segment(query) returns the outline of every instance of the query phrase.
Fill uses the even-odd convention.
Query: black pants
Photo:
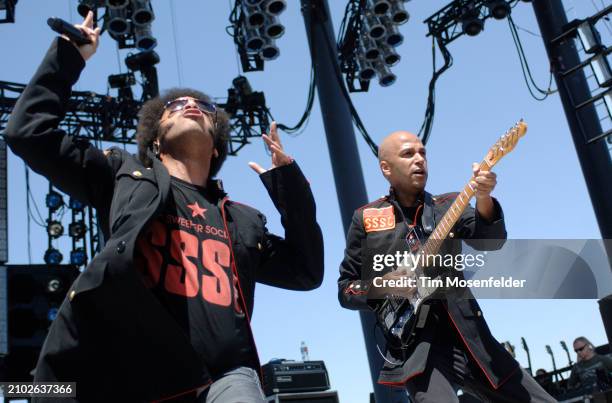
[[[517,369],[512,376],[497,389],[493,388],[478,365],[468,353],[457,332],[444,316],[440,315],[435,338],[431,348],[426,369],[424,373],[413,378],[406,384],[407,389],[412,400],[418,403],[442,403],[460,402],[456,392],[461,389],[465,392],[475,395],[483,402],[503,403],[556,402],[527,372],[521,369]]]

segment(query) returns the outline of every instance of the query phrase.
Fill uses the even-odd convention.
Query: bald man
[[[476,300],[467,288],[451,288],[422,304],[418,315],[415,333],[407,347],[389,347],[378,382],[388,386],[406,387],[413,400],[419,403],[430,402],[459,402],[456,391],[461,388],[480,396],[484,401],[505,402],[556,402],[519,365],[507,351],[491,334]],[[397,131],[386,137],[379,147],[379,165],[383,175],[390,185],[389,194],[356,210],[348,234],[344,260],[340,265],[339,300],[344,308],[356,310],[375,310],[385,298],[391,295],[408,297],[416,290],[412,286],[384,287],[382,280],[397,280],[405,278],[405,268],[389,267],[385,259],[400,254],[417,251],[434,229],[459,193],[450,193],[434,196],[425,191],[428,174],[427,156],[425,147],[417,136],[405,131]],[[478,171],[478,164],[474,164],[471,185],[475,191],[476,209],[468,206],[451,229],[447,239],[437,253],[442,256],[450,255],[457,257],[461,252],[461,240],[478,250],[495,250],[502,247],[507,236],[501,206],[491,195],[497,183],[495,172]],[[455,267],[428,267],[428,275],[443,274],[448,277],[463,279],[462,271]]]

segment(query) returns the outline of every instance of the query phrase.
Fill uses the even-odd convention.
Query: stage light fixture
[[[255,28],[247,28],[245,36],[245,45],[249,51],[258,52],[263,46],[265,42],[261,37],[258,30]]]
[[[130,23],[127,19],[128,15],[128,11],[127,8],[109,8],[107,12],[109,15],[107,24],[108,30],[111,35],[120,36],[125,34],[129,32],[130,27]]]
[[[232,80],[232,86],[236,90],[238,97],[243,101],[247,98],[253,93],[252,88],[248,80],[245,76],[238,76]]]
[[[152,34],[151,25],[137,25],[134,30],[135,40],[135,44],[138,49],[145,51],[149,51],[156,47],[157,41]]]
[[[63,256],[60,251],[56,249],[51,247],[52,248],[47,249],[44,255],[44,260],[46,264],[50,265],[54,265],[59,264],[63,260]]]
[[[279,49],[276,45],[274,40],[269,40],[267,41],[266,41],[260,52],[260,54],[263,60],[270,61],[268,60],[273,60],[279,57],[280,53]]]
[[[49,322],[53,322],[57,316],[59,312],[59,309],[54,307],[55,308],[50,308],[47,313],[47,319]]]
[[[365,24],[366,31],[371,38],[375,40],[380,39],[386,34],[386,30],[384,24],[374,15],[370,12],[366,11]]]
[[[403,35],[399,31],[399,29],[387,18],[383,18],[383,24],[385,25],[386,35],[384,41],[387,45],[391,46],[396,47],[402,44],[404,39]]]
[[[362,46],[361,50],[365,57],[368,61],[372,61],[378,59],[381,53],[377,43],[368,36],[365,36],[361,38],[362,40]]]
[[[612,85],[612,71],[606,54],[601,54],[591,59],[590,65],[592,69],[598,84],[601,87],[608,87]]]
[[[48,209],[52,212],[54,212],[61,207],[64,203],[62,195],[54,191],[50,191],[46,196],[45,201],[45,203]]]
[[[397,77],[390,70],[382,61],[378,61],[373,66],[375,70],[379,80],[379,85],[383,87],[389,86],[395,83]]]
[[[111,9],[122,9],[126,8],[129,4],[129,0],[106,0],[106,5]]]
[[[265,15],[263,11],[258,7],[250,7],[245,4],[243,6],[243,10],[246,18],[247,26],[252,27],[258,28],[262,26],[265,22]]]
[[[602,45],[600,34],[590,21],[587,20],[578,25],[577,29],[578,35],[583,47],[585,52],[591,54],[597,53],[606,47]]]
[[[368,81],[372,79],[376,74],[376,72],[372,66],[365,58],[361,57],[358,59],[359,69],[359,79],[361,80]]]
[[[375,15],[382,16],[386,15],[389,11],[391,7],[391,6],[388,0],[369,0],[369,5],[371,9]]]
[[[55,294],[62,291],[63,287],[63,282],[61,278],[51,278],[53,279],[49,280],[45,288],[47,293],[51,294]]]
[[[284,0],[267,0],[264,6],[265,11],[269,14],[276,16],[282,13],[286,8],[286,1]]]
[[[471,3],[464,7],[461,13],[460,20],[462,26],[463,32],[469,36],[475,36],[479,34],[483,29],[484,25],[484,21],[480,17],[480,9],[473,5],[475,4]]]
[[[103,7],[105,2],[105,0],[80,0],[77,9],[78,14],[82,16],[82,17],[86,17],[86,16],[89,11],[93,11],[95,15],[98,8]]]
[[[386,45],[381,45],[382,53],[382,58],[385,64],[386,65],[390,67],[395,65],[399,63],[401,59],[401,56],[397,53],[393,47]]]
[[[85,207],[85,204],[76,199],[72,197],[70,197],[69,201],[69,205],[70,209],[78,211],[82,211]],[[127,85],[132,85],[136,82],[134,80],[134,83],[131,83]],[[113,87],[111,84],[111,88],[120,88],[118,87]],[[111,78],[110,80],[111,75],[109,78],[109,85],[111,80]],[[129,72],[128,74],[124,74],[126,75],[130,75]],[[133,74],[132,77],[133,79]]]
[[[53,239],[56,239],[62,236],[64,232],[64,228],[60,221],[54,220],[52,220],[47,222],[47,232],[49,236]]]
[[[77,239],[77,240],[83,238],[87,232],[87,228],[85,224],[82,220],[78,220],[80,221],[73,222],[69,224],[68,231],[70,237]]]
[[[285,28],[279,21],[278,17],[270,15],[266,20],[263,29],[265,36],[274,39],[280,38],[284,34]]]
[[[494,18],[500,20],[506,18],[511,12],[511,5],[504,0],[486,0],[485,4],[489,10],[490,15]]]
[[[160,59],[158,54],[154,50],[150,50],[128,55],[125,60],[125,63],[128,68],[133,71],[141,71],[151,67],[158,63],[159,63]]]
[[[394,24],[400,25],[405,23],[409,20],[410,16],[406,10],[403,4],[403,0],[391,0],[390,14],[392,20]]]
[[[70,263],[76,266],[81,266],[85,264],[87,260],[87,255],[84,249],[82,248],[76,248],[70,252]]]
[[[129,72],[129,73],[118,74],[114,75],[110,75],[108,78],[108,83],[110,88],[123,88],[130,87],[136,84],[136,80],[133,73]],[[73,208],[72,206],[73,200],[81,205],[84,205],[75,199],[71,198],[69,202],[70,207]]]
[[[149,0],[133,0],[132,7],[133,8],[132,19],[135,25],[147,25],[151,24],[155,17],[152,8],[151,4]]]

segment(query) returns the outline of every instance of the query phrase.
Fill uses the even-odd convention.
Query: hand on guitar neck
[[[473,178],[470,183],[475,192],[474,196],[476,200],[476,208],[481,218],[490,222],[496,218],[494,204],[490,194],[494,189],[497,183],[497,177],[495,173],[491,171],[482,169],[480,168],[478,163],[473,163],[472,167],[473,173]]]

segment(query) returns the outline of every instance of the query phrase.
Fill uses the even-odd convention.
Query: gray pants
[[[246,367],[239,367],[225,373],[211,384],[211,386],[200,394],[197,399],[197,403],[264,403],[266,400],[260,384],[259,378],[257,373],[254,369]]]

